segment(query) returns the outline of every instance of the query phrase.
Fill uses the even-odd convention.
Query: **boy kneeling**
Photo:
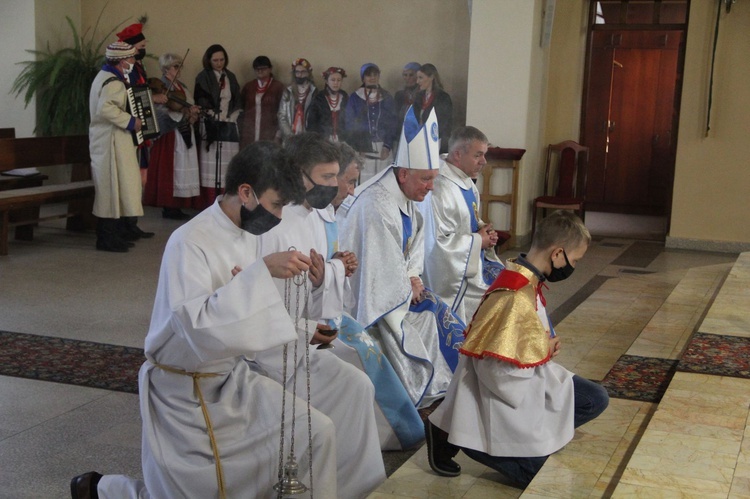
[[[461,467],[452,459],[460,449],[471,458],[502,473],[517,485],[526,488],[550,454],[560,449],[572,439],[575,428],[595,418],[605,410],[609,400],[605,388],[574,374],[551,360],[559,353],[560,343],[546,313],[542,288],[545,282],[555,282],[568,278],[587,250],[591,237],[583,223],[573,212],[557,211],[538,224],[529,253],[510,260],[486,293],[466,332],[466,338],[460,351],[462,355],[444,401],[426,422],[429,463],[434,472],[444,476],[458,476]]]

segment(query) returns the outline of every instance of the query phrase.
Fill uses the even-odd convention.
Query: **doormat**
[[[629,355],[622,355],[602,381],[601,385],[605,387],[611,397],[648,402],[657,403],[661,400],[676,370],[678,360],[654,358]]]
[[[0,331],[0,375],[11,376],[83,386],[130,393],[138,393],[138,372],[145,359],[143,349],[61,338]]]
[[[750,378],[750,338],[743,337],[702,333],[698,332],[694,334],[689,342],[678,366],[678,371],[745,378]]]

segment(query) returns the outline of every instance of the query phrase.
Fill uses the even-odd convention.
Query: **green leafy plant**
[[[65,16],[73,35],[74,47],[61,49],[52,53],[48,41],[46,51],[26,50],[36,56],[36,60],[17,63],[25,66],[14,82],[11,92],[15,92],[17,98],[23,92],[26,107],[36,95],[37,99],[37,119],[36,134],[43,136],[87,134],[90,119],[89,112],[89,94],[91,85],[104,61],[104,47],[111,36],[125,21],[121,22],[96,43],[94,38],[104,10],[101,11],[90,37],[88,30],[80,37],[72,20]]]

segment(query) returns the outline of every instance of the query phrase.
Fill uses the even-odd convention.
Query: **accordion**
[[[159,136],[159,127],[155,108],[153,103],[151,90],[145,85],[139,85],[127,88],[127,96],[130,113],[141,120],[142,126],[140,131],[132,131],[135,146],[141,145],[145,141]]]

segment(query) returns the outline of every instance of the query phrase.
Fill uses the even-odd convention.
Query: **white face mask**
[[[132,72],[134,65],[132,64],[131,63],[127,69],[123,67],[123,73],[126,77],[127,76]]]

